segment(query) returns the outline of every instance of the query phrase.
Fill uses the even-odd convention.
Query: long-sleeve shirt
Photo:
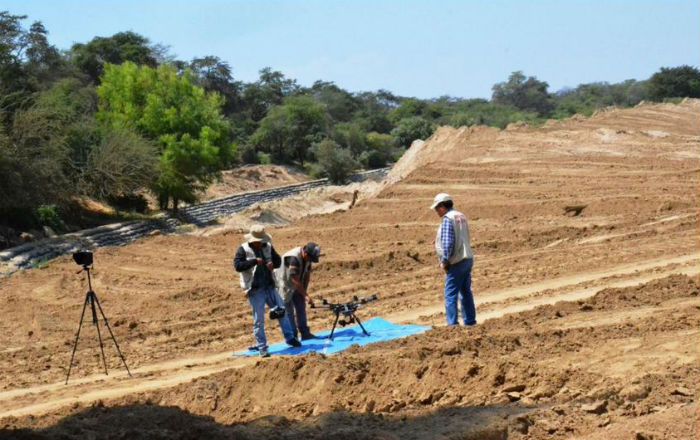
[[[275,284],[271,271],[266,266],[265,260],[262,265],[255,272],[251,288],[256,288],[272,286]],[[257,265],[256,259],[248,259],[244,248],[240,246],[235,255],[233,264],[236,271],[241,272],[247,271]],[[281,257],[272,246],[271,248],[271,253],[273,268],[278,268],[281,264]],[[256,258],[260,258],[264,259],[262,248],[258,249],[253,248]]]
[[[454,250],[455,238],[455,234],[454,229],[450,220],[447,216],[443,216],[441,226],[440,232],[440,236],[442,252],[441,263],[447,263]]]

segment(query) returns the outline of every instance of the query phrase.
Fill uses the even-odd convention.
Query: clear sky
[[[48,28],[50,41],[60,49],[69,48],[73,42],[86,42],[95,36],[107,36],[129,29],[167,46],[181,60],[213,54],[230,63],[236,80],[255,81],[258,70],[268,65],[307,86],[321,78],[354,92],[384,88],[400,95],[427,98],[444,95],[490,98],[492,84],[505,80],[512,71],[518,70],[548,82],[551,91],[592,81],[618,82],[627,79],[645,79],[663,66],[700,65],[700,0],[565,0],[549,1],[499,0],[463,1],[361,0],[349,1],[317,0],[255,1],[205,0],[0,0],[0,10],[29,15],[28,21],[39,20]]]

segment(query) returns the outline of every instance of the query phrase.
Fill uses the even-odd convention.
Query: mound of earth
[[[260,439],[280,428],[280,438],[325,438],[338,436],[350,438],[501,438],[567,438],[589,434],[601,427],[614,427],[608,439],[630,438],[639,428],[631,421],[652,420],[643,431],[649,438],[690,438],[700,433],[697,417],[683,418],[698,408],[697,396],[700,392],[700,365],[696,362],[700,349],[696,343],[700,333],[699,282],[685,276],[673,276],[626,289],[607,289],[584,301],[559,303],[489,321],[475,328],[444,327],[404,339],[357,348],[329,357],[317,354],[258,361],[253,365],[225,371],[172,388],[100,403],[94,408],[73,408],[61,413],[62,424],[48,427],[40,438],[72,438],[71,432],[78,424],[99,437],[143,436],[148,430],[135,429],[127,420],[139,421],[147,416],[166,421],[169,413],[183,413],[185,420],[202,418],[192,425],[180,423],[158,427],[160,434],[181,437],[240,434]],[[35,428],[53,424],[57,415],[27,421]]]
[[[229,170],[223,171],[221,181],[216,182],[209,186],[202,197],[202,200],[208,200],[227,196],[232,194],[287,185],[298,183],[308,180],[308,177],[303,173],[290,167],[275,165],[246,165]]]
[[[369,180],[364,182],[338,186],[334,185],[311,189],[297,195],[267,202],[257,203],[236,214],[228,216],[219,220],[220,224],[202,229],[192,230],[193,235],[208,236],[215,235],[233,231],[238,232],[246,231],[254,224],[262,224],[272,227],[286,226],[305,217],[344,212],[352,208],[356,204],[374,195],[381,186],[379,182]]]

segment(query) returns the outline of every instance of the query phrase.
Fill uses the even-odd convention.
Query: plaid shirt
[[[454,229],[451,222],[449,218],[443,215],[440,232],[441,231],[440,235],[442,252],[441,262],[446,263],[454,251],[455,237]]]

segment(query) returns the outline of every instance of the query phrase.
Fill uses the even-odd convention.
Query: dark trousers
[[[300,293],[295,291],[288,302],[284,304],[295,338],[300,332],[302,337],[311,334],[307,323],[306,304],[303,297]]]

